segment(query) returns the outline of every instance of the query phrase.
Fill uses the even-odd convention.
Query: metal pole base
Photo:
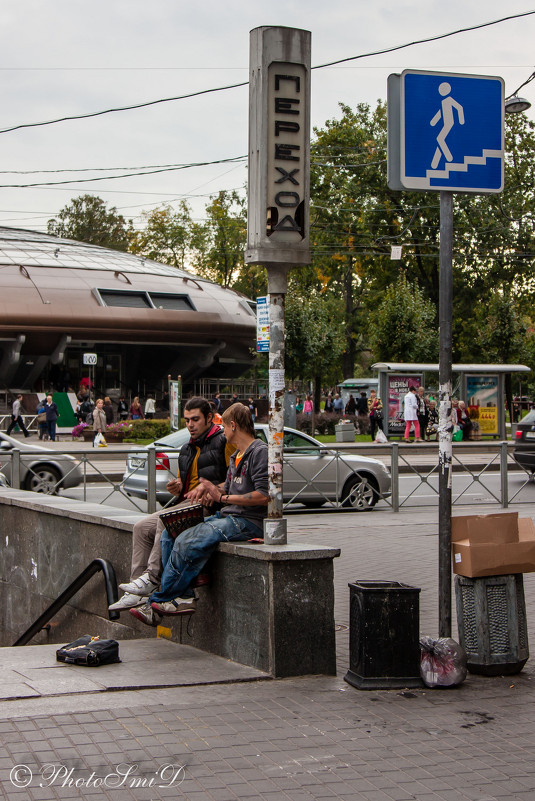
[[[264,543],[268,545],[283,545],[287,544],[287,520],[283,518],[277,519],[264,519]]]

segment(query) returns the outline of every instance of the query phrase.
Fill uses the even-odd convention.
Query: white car
[[[309,507],[316,507],[328,502],[362,511],[370,509],[382,498],[389,498],[391,491],[391,478],[387,467],[379,460],[362,456],[350,451],[339,451],[333,450],[308,435],[291,428],[284,427],[284,442],[283,492],[285,505],[299,503]],[[146,452],[150,449],[156,449],[156,498],[163,506],[172,499],[166,488],[167,482],[178,474],[178,451],[191,437],[186,429],[181,429],[143,448],[134,449],[129,453],[123,482],[126,494],[146,500],[148,491],[147,462]],[[255,424],[256,436],[267,442],[268,426],[264,424]]]
[[[47,494],[56,494],[60,488],[66,489],[77,486],[82,482],[83,476],[79,463],[75,458],[38,445],[33,445],[20,441],[0,432],[0,470],[13,487],[12,468],[13,455],[8,455],[15,449],[20,450],[20,485],[21,489]]]

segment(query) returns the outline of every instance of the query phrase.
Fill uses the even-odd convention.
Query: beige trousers
[[[158,583],[162,573],[160,538],[165,526],[160,518],[162,514],[190,505],[190,501],[186,500],[180,503],[151,514],[135,524],[133,530],[131,571],[130,580],[132,581],[147,572],[153,582]],[[205,515],[210,514],[209,510],[205,510]]]
[[[160,541],[161,534],[165,527],[160,519],[161,515],[169,511],[169,509],[163,509],[158,512],[151,514],[135,524],[133,530],[132,550],[131,573],[130,580],[134,580],[147,571],[152,582],[158,583],[162,572]]]

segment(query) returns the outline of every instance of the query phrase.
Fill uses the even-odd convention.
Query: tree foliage
[[[127,251],[132,231],[132,221],[127,222],[123,216],[117,213],[117,209],[113,207],[107,208],[106,203],[99,197],[86,194],[74,199],[58,213],[57,217],[48,221],[48,233],[57,236],[90,243],[122,251]]]
[[[286,303],[285,348],[285,372],[292,382],[297,379],[312,380],[319,386],[323,380],[337,380],[336,369],[333,376],[333,369],[344,348],[343,324],[339,302],[332,296],[326,298],[316,293],[309,294],[306,298],[299,297],[292,289],[291,281]]]
[[[145,228],[132,234],[129,250],[136,254],[183,269],[187,269],[187,259],[191,246],[193,224],[189,207],[185,201],[181,201],[177,209],[173,210],[170,206],[164,206],[142,214],[146,222]]]
[[[383,300],[376,310],[370,321],[370,342],[375,358],[381,361],[424,362],[436,361],[438,357],[438,335],[435,306],[415,284],[411,284],[404,273],[400,273],[396,281],[386,289]]]

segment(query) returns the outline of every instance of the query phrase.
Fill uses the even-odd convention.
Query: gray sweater
[[[266,444],[259,439],[255,439],[246,450],[236,468],[235,453],[231,456],[223,494],[238,495],[244,495],[256,490],[269,498],[268,483],[268,449]],[[261,528],[263,519],[267,516],[267,506],[250,506],[244,507],[236,505],[224,506],[221,512],[221,516],[233,515],[243,517]]]

